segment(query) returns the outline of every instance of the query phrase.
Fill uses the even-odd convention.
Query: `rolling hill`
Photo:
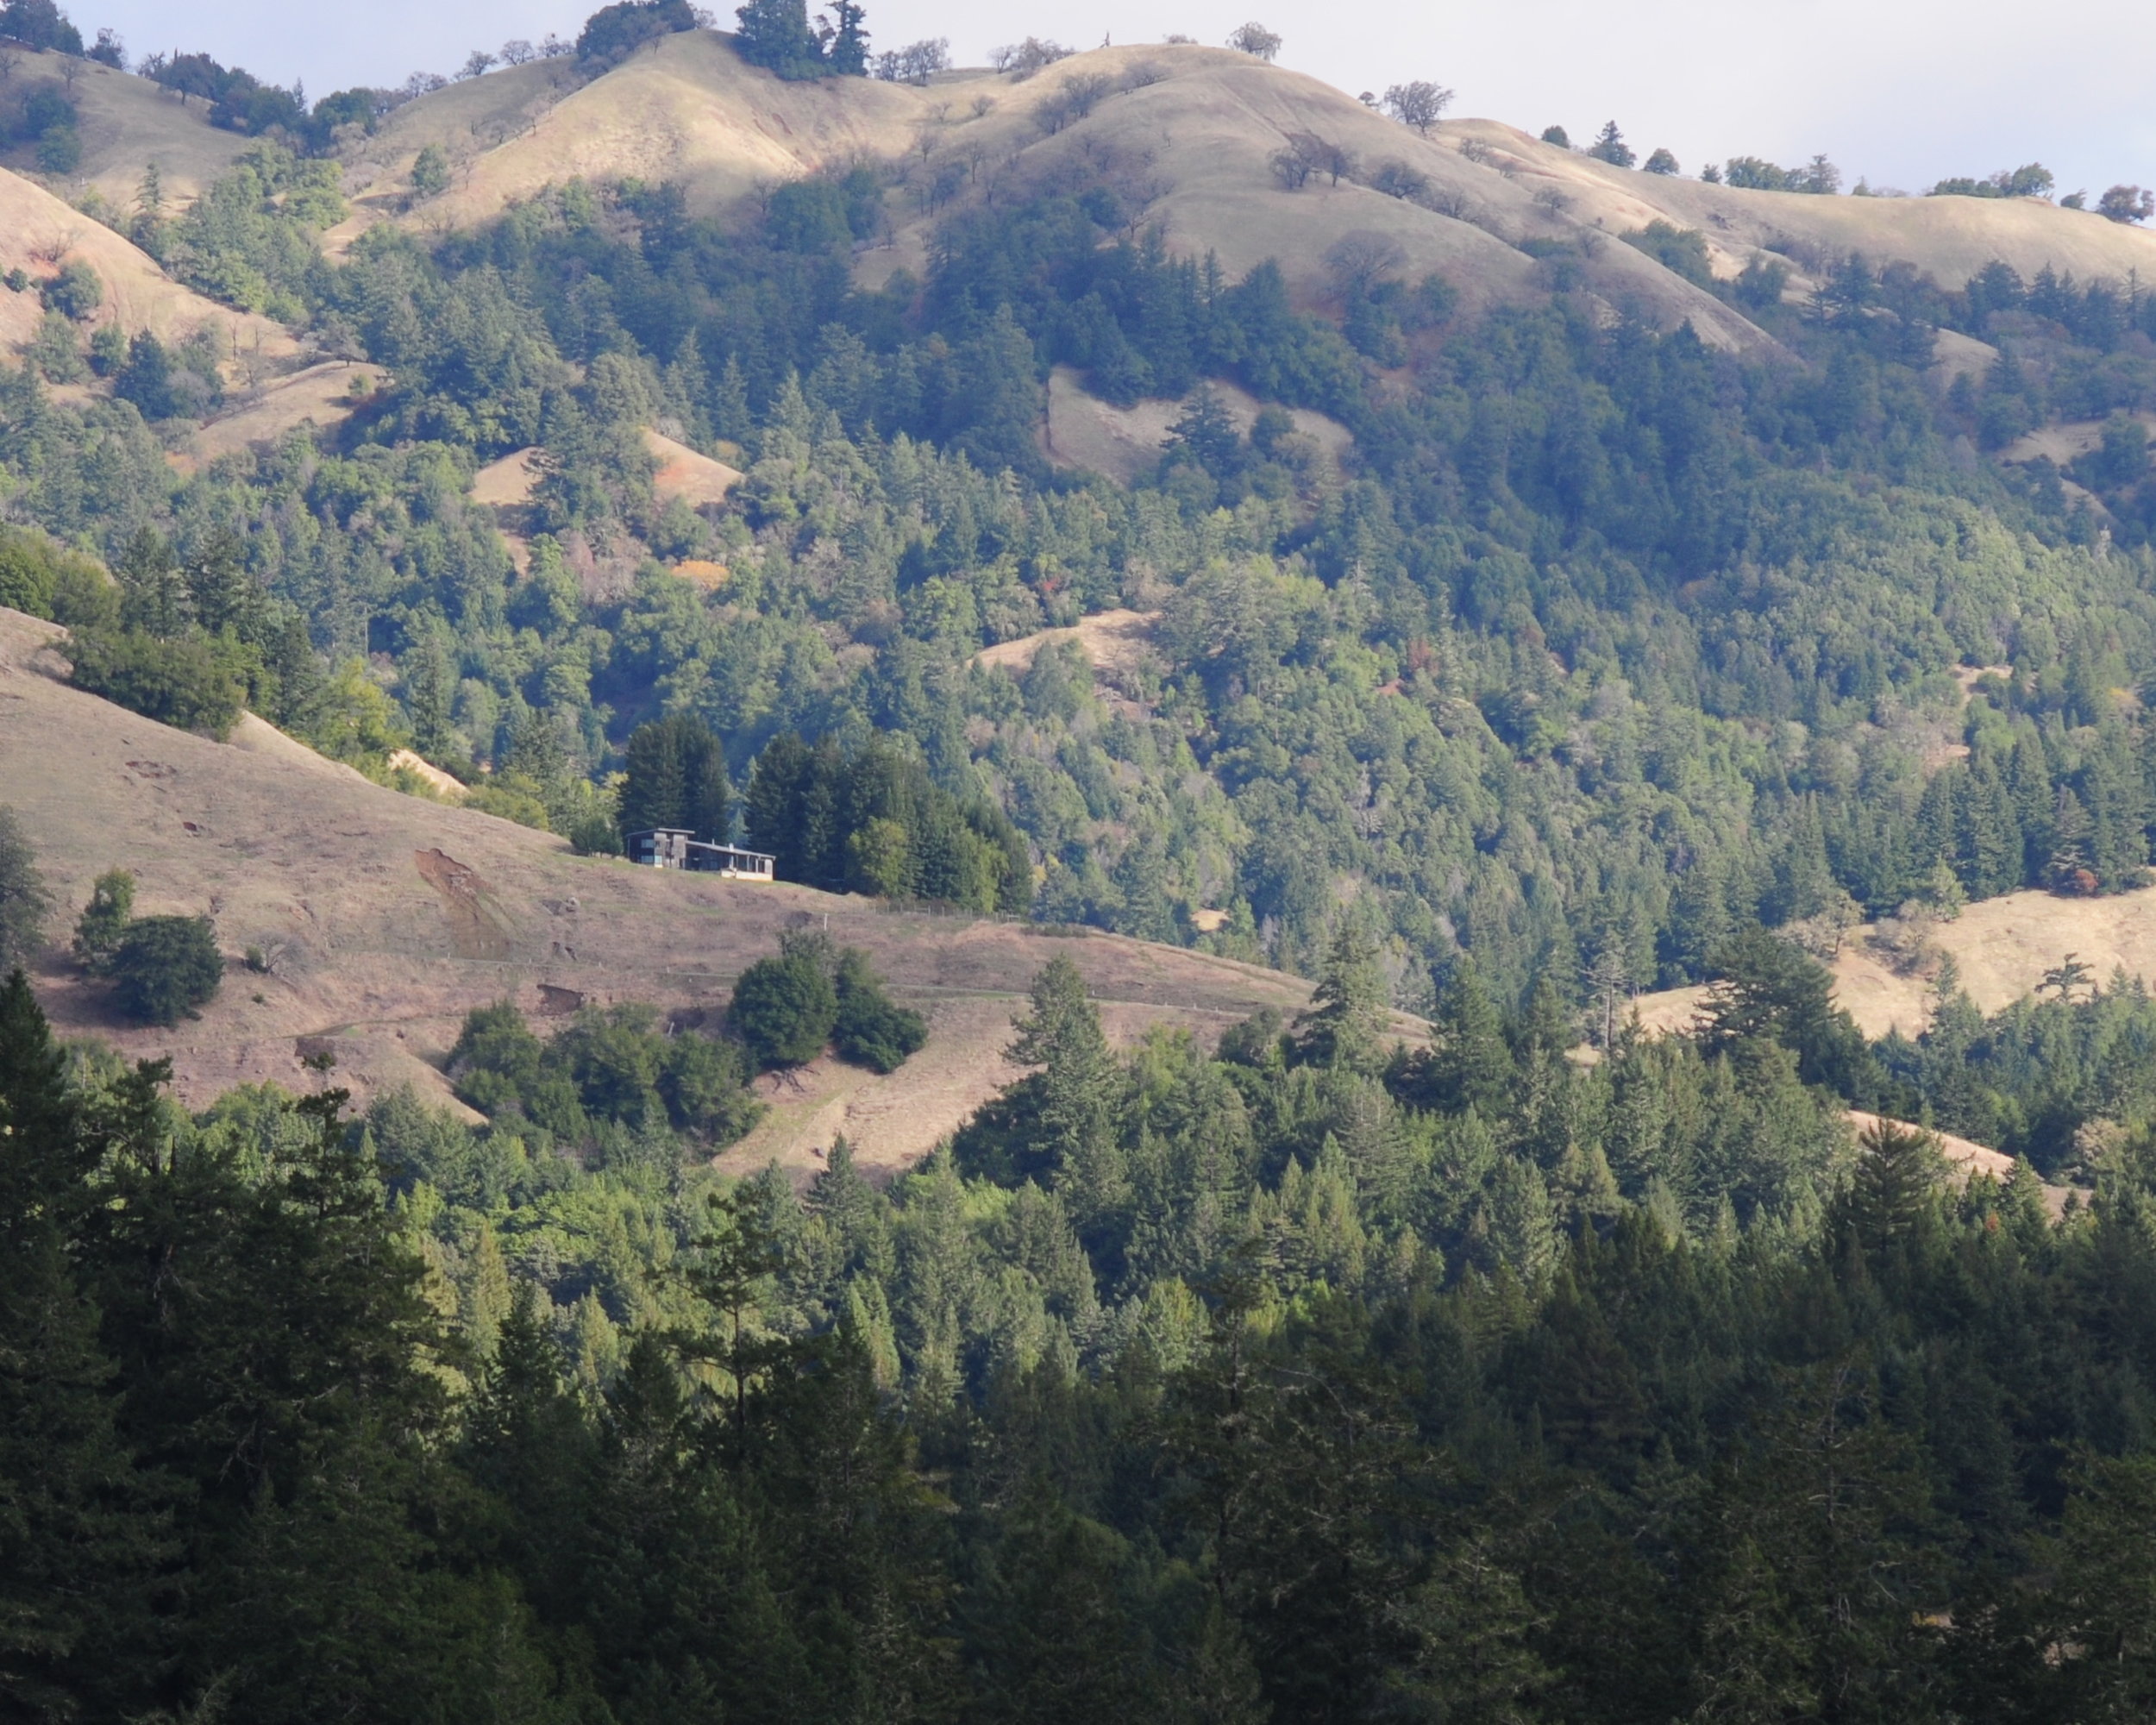
[[[164,727],[66,686],[53,626],[0,610],[0,762],[8,763],[3,794],[33,837],[48,885],[63,906],[78,906],[101,870],[128,868],[139,878],[138,913],[211,913],[229,962],[226,984],[200,1019],[169,1032],[125,1027],[61,957],[61,921],[37,991],[63,1033],[103,1037],[131,1057],[172,1056],[178,1095],[199,1105],[240,1082],[310,1082],[303,1056],[334,1054],[336,1082],[365,1096],[408,1082],[437,1102],[448,1098],[439,1065],[469,1007],[507,997],[542,1019],[588,1003],[649,1002],[690,1023],[723,1009],[733,978],[789,928],[815,925],[870,952],[899,994],[930,1016],[929,1044],[894,1076],[881,1077],[824,1062],[759,1088],[775,1105],[763,1126],[727,1160],[807,1171],[840,1132],[857,1145],[864,1165],[888,1171],[923,1155],[1012,1075],[1000,1053],[1032,975],[1055,953],[1069,953],[1087,976],[1112,1037],[1127,1042],[1158,1023],[1188,1026],[1204,1038],[1267,1006],[1292,1014],[1308,996],[1308,984],[1277,972],[1119,937],[892,909],[875,900],[634,869],[616,860],[575,858],[561,840],[488,816],[384,790],[248,717],[227,745]],[[260,975],[239,962],[249,947],[264,956]]]
[[[30,338],[44,313],[34,288],[71,261],[86,264],[100,278],[103,303],[88,321],[92,325],[116,323],[128,335],[146,329],[164,340],[177,340],[207,324],[221,330],[235,360],[256,362],[272,373],[292,365],[301,348],[290,331],[269,318],[235,310],[174,282],[155,260],[121,235],[26,178],[0,170],[0,272],[22,269],[33,285],[23,292],[0,292],[0,342],[16,349]]]
[[[72,200],[91,187],[116,209],[132,207],[148,166],[157,166],[166,199],[183,205],[225,171],[252,144],[248,137],[210,126],[206,103],[184,101],[150,81],[92,61],[74,60],[53,52],[25,52],[10,81],[16,97],[41,85],[58,88],[78,110],[83,154],[76,169],[54,182]],[[0,153],[0,164],[27,172],[34,164],[34,148],[25,141]]]
[[[589,82],[567,60],[542,60],[455,83],[398,108],[344,155],[354,216],[327,237],[332,254],[382,220],[437,233],[483,222],[518,200],[575,179],[676,183],[696,213],[743,214],[776,184],[862,160],[880,165],[891,180],[885,232],[858,253],[857,278],[878,286],[899,267],[922,272],[931,229],[954,210],[1084,172],[1115,185],[1138,223],[1159,227],[1179,254],[1216,254],[1231,277],[1276,257],[1300,304],[1323,306],[1333,293],[1325,254],[1351,235],[1395,247],[1406,273],[1443,273],[1470,309],[1545,298],[1557,254],[1565,274],[1610,309],[1668,328],[1688,317],[1709,342],[1741,350],[1770,343],[1742,313],[1618,238],[1657,220],[1702,235],[1714,274],[1726,279],[1763,254],[1792,265],[1789,293],[1802,295],[1826,264],[1855,251],[1878,263],[1902,260],[1952,286],[1996,258],[2030,277],[2046,265],[2087,280],[2156,272],[2156,235],[2034,200],[1823,197],[1742,190],[1616,168],[1489,119],[1462,118],[1419,134],[1317,79],[1232,52],[1184,44],[1110,47],[1070,57],[1024,80],[980,68],[943,74],[924,88],[853,78],[791,84],[743,62],[716,31],[674,34]],[[124,206],[152,160],[182,201],[247,146],[147,80],[93,66],[78,82],[86,157],[62,192],[91,186]],[[1338,179],[1321,170],[1300,191],[1285,191],[1268,162],[1297,135],[1323,140],[1352,159]],[[411,168],[429,144],[449,155],[451,185],[415,202]],[[1390,164],[1421,186],[1412,198],[1390,196],[1370,183]],[[1965,369],[1989,357],[1979,344],[1950,342],[1942,362]]]
[[[1576,248],[1588,283],[1610,305],[1666,325],[1689,317],[1708,341],[1744,348],[1766,338],[1738,312],[1631,247],[1606,242],[1658,219],[1703,234],[1716,275],[1730,278],[1762,251],[1793,262],[1792,294],[1827,260],[1860,250],[1875,261],[1902,260],[1953,285],[1996,257],[2030,276],[2047,264],[2087,279],[2156,269],[2156,235],[2034,200],[1828,198],[1741,190],[1622,170],[1484,118],[1441,123],[1424,137],[1316,79],[1226,50],[1182,45],[1114,47],[1075,56],[1023,81],[982,69],[948,73],[923,88],[854,79],[790,85],[741,61],[722,36],[700,31],[673,37],[567,95],[559,69],[527,66],[443,90],[399,109],[354,160],[376,218],[396,210],[418,148],[440,143],[456,164],[453,186],[398,218],[435,228],[467,225],[568,178],[675,180],[699,210],[736,211],[776,182],[864,159],[889,163],[899,178],[887,236],[861,253],[858,275],[873,285],[902,266],[920,273],[931,227],[951,210],[1084,168],[1107,175],[1181,254],[1216,253],[1232,277],[1275,256],[1306,304],[1330,295],[1325,252],[1348,235],[1379,235],[1399,247],[1407,272],[1442,271],[1473,306],[1541,297],[1549,274],[1529,251],[1554,244]],[[1283,190],[1268,162],[1297,133],[1343,147],[1357,165],[1336,184],[1321,172],[1298,192]],[[1399,162],[1427,182],[1414,200],[1389,196],[1367,183],[1385,162]]]

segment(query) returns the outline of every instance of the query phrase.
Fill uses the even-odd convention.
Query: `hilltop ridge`
[[[1742,311],[1620,238],[1658,220],[1702,236],[1712,274],[1727,281],[1757,258],[1788,265],[1789,297],[1807,294],[1828,265],[1856,251],[1877,264],[1900,261],[1952,287],[1995,259],[2030,277],[2046,267],[2088,279],[2156,273],[2156,234],[2029,198],[1862,198],[1752,191],[1615,167],[1489,118],[1446,120],[1420,135],[1316,78],[1232,51],[1184,44],[1131,45],[1077,53],[1024,79],[979,67],[944,72],[924,86],[849,77],[788,83],[742,60],[725,35],[703,29],[669,36],[589,80],[565,60],[541,60],[454,83],[401,105],[342,151],[353,216],[324,237],[333,256],[367,228],[387,220],[432,235],[483,223],[517,202],[575,180],[678,185],[692,213],[742,217],[781,183],[866,161],[888,179],[884,230],[856,249],[856,279],[875,287],[902,268],[924,273],[930,232],[953,212],[1083,172],[1113,185],[1136,227],[1156,227],[1179,254],[1215,254],[1231,279],[1275,258],[1300,305],[1323,308],[1336,292],[1326,254],[1350,236],[1396,248],[1401,270],[1443,274],[1468,310],[1544,298],[1557,278],[1620,313],[1667,329],[1688,319],[1709,343],[1739,351],[1773,344]],[[124,208],[152,161],[182,203],[249,146],[148,81],[96,66],[79,82],[85,160],[56,190],[94,190]],[[1344,151],[1344,173],[1317,172],[1299,191],[1286,190],[1269,162],[1297,135]],[[429,145],[448,156],[450,185],[430,198],[414,193],[412,165]]]

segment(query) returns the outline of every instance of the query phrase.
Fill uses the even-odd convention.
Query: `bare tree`
[[[1226,39],[1230,47],[1269,63],[1275,60],[1283,45],[1282,37],[1254,21],[1243,24]]]
[[[511,39],[503,44],[498,54],[499,60],[507,66],[518,66],[530,63],[539,57],[539,52],[530,41],[523,39]]]
[[[481,50],[473,50],[458,74],[460,80],[480,78],[498,63],[496,56]]]
[[[1062,59],[1069,57],[1075,51],[1053,41],[1029,36],[1018,44],[1000,47],[992,50],[989,61],[995,71],[1010,72],[1016,80],[1022,80]]]
[[[1358,230],[1348,233],[1332,245],[1323,256],[1336,286],[1342,293],[1367,292],[1372,286],[1403,268],[1407,258],[1401,245],[1388,235],[1371,230]]]
[[[1289,135],[1283,147],[1271,154],[1268,164],[1286,190],[1300,190],[1320,166],[1325,146],[1315,135],[1306,132]]]
[[[926,85],[934,73],[946,70],[952,65],[948,38],[923,40],[877,55],[874,66],[874,76],[883,80]]]
[[[1337,185],[1343,178],[1352,179],[1359,164],[1359,158],[1356,152],[1335,141],[1326,141],[1321,144],[1319,167],[1329,175],[1331,184]]]
[[[1455,91],[1426,80],[1417,80],[1388,87],[1382,98],[1382,108],[1397,120],[1426,135],[1453,99]]]
[[[1420,201],[1428,191],[1430,183],[1427,176],[1401,160],[1388,159],[1378,163],[1368,184],[1374,189],[1391,197],[1411,202]]]

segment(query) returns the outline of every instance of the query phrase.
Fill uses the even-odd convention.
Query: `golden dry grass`
[[[655,430],[647,429],[643,434],[646,446],[660,466],[654,477],[654,489],[661,500],[679,499],[693,507],[721,505],[743,476],[737,469],[711,458]]]
[[[680,183],[698,212],[730,210],[755,191],[861,156],[885,157],[905,151],[911,129],[931,104],[927,91],[861,78],[789,84],[743,62],[717,34],[699,30],[668,37],[598,79],[574,88],[573,70],[559,62],[536,64],[448,87],[401,108],[355,154],[356,177],[369,182],[363,197],[376,208],[392,209],[407,192],[411,164],[424,144],[439,144],[451,156],[454,180],[449,190],[418,205],[408,218],[423,226],[468,226],[549,185],[631,178]]]
[[[2156,887],[2101,898],[2070,898],[2028,890],[1970,905],[1955,920],[1936,924],[1929,935],[1933,949],[1953,960],[1965,990],[1981,1011],[1992,1013],[2034,990],[2046,975],[2071,954],[2090,967],[2094,976],[2108,984],[2115,974],[2156,984]],[[1877,1038],[1895,1031],[1915,1037],[1928,1021],[1931,983],[1923,974],[1898,971],[1886,958],[1869,927],[1852,931],[1831,964],[1836,998],[1868,1036]],[[1644,1027],[1658,1034],[1683,1029],[1695,1020],[1708,991],[1702,987],[1643,993],[1634,1003]]]
[[[1042,647],[1051,642],[1075,641],[1082,648],[1091,663],[1100,671],[1127,671],[1140,668],[1153,658],[1151,641],[1162,613],[1116,608],[1087,616],[1071,627],[1046,630],[990,646],[975,656],[976,664],[1019,674],[1030,668]]]
[[[570,179],[673,180],[699,211],[741,212],[770,185],[859,158],[881,160],[899,181],[887,202],[890,232],[856,258],[856,278],[873,287],[902,267],[920,274],[932,224],[969,204],[1084,175],[1105,179],[1181,255],[1214,254],[1231,278],[1275,258],[1300,304],[1324,308],[1335,293],[1325,255],[1338,241],[1374,237],[1397,248],[1403,275],[1439,271],[1459,289],[1466,310],[1541,298],[1552,270],[1520,248],[1543,242],[1570,248],[1570,277],[1607,309],[1666,328],[1687,319],[1713,345],[1756,348],[1767,338],[1741,314],[1620,241],[1654,219],[1702,233],[1717,274],[1730,277],[1770,249],[1796,266],[1790,292],[1802,293],[1827,260],[1859,249],[1876,262],[1905,260],[1953,285],[1996,257],[2031,275],[2046,264],[2088,278],[2156,271],[2156,235],[2030,200],[1856,198],[1746,191],[1613,168],[1490,120],[1461,120],[1418,135],[1316,79],[1230,52],[1185,45],[1104,48],[1073,57],[1023,81],[981,71],[949,74],[924,90],[856,79],[789,85],[742,63],[719,34],[678,34],[581,88],[561,68],[529,67],[452,87],[400,110],[354,165],[379,215],[400,208],[411,160],[423,142],[442,143],[457,164],[454,185],[401,219],[432,228],[468,223]],[[1131,418],[1088,418],[1069,382],[1054,398],[1047,436],[1057,461],[1127,476],[1155,440],[1148,407]],[[1307,133],[1345,147],[1361,164],[1356,175],[1284,191],[1267,164],[1292,135]],[[1388,197],[1363,182],[1388,160],[1421,175],[1429,189],[1418,202]],[[1940,362],[1948,373],[1979,369],[1990,357],[1984,344],[1943,338]],[[1059,125],[1050,116],[1088,83],[1100,91],[1082,116]]]
[[[123,866],[137,874],[141,911],[212,913],[228,955],[260,948],[271,968],[260,976],[233,964],[222,993],[198,1019],[168,1032],[128,1028],[110,1019],[101,988],[76,978],[56,948],[35,978],[40,995],[63,1033],[101,1035],[131,1056],[172,1055],[179,1095],[197,1105],[237,1082],[310,1082],[301,1054],[323,1049],[337,1056],[336,1080],[363,1095],[409,1082],[438,1100],[448,1094],[438,1065],[470,1007],[511,997],[537,1015],[575,1002],[644,1001],[686,1017],[722,1010],[734,977],[791,926],[818,926],[869,951],[899,996],[930,1016],[929,1045],[895,1076],[812,1070],[736,1161],[773,1159],[804,1176],[842,1130],[874,1168],[895,1170],[956,1126],[1008,1076],[1000,1054],[1032,974],[1059,951],[1077,962],[1119,1038],[1167,1023],[1207,1036],[1263,1007],[1299,1010],[1307,985],[1256,967],[1104,934],[1058,938],[1022,925],[888,908],[871,900],[579,859],[559,840],[465,809],[387,792],[250,718],[224,746],[155,724],[65,686],[52,626],[0,610],[0,794],[22,817],[56,898],[76,906],[100,870]]]
[[[76,171],[55,181],[71,199],[93,186],[115,208],[132,209],[147,166],[157,164],[167,202],[183,205],[222,173],[254,141],[210,125],[207,105],[197,100],[185,104],[150,81],[91,62],[76,61],[76,83],[67,96],[79,112],[83,155]],[[26,53],[12,80],[20,87],[42,83],[65,88],[66,57],[52,53]],[[8,166],[26,169],[33,166],[34,148],[24,144],[7,152]]]
[[[1185,410],[1181,400],[1144,399],[1128,408],[1118,408],[1087,393],[1075,369],[1060,364],[1051,369],[1040,442],[1044,455],[1058,468],[1093,471],[1126,485],[1156,468],[1172,427]],[[1294,409],[1291,413],[1297,433],[1311,440],[1328,472],[1336,472],[1353,438],[1344,425],[1311,409]],[[1214,390],[1238,432],[1247,435],[1263,404],[1232,383],[1220,382]]]
[[[510,453],[478,469],[469,494],[475,502],[496,507],[519,507],[530,502],[540,476],[536,462],[540,451],[535,446]]]
[[[355,379],[373,375],[367,369],[339,361],[312,366],[273,380],[258,392],[242,395],[238,403],[206,423],[193,435],[192,454],[205,462],[263,442],[272,442],[305,425],[330,430],[349,417],[354,405],[348,397]]]
[[[265,379],[296,363],[300,348],[287,329],[271,320],[226,308],[172,281],[151,258],[122,236],[77,211],[41,187],[18,175],[0,169],[0,271],[22,267],[36,281],[49,279],[68,261],[84,261],[97,273],[103,288],[103,304],[90,322],[91,327],[110,323],[129,334],[147,329],[161,340],[178,341],[205,325],[216,329],[228,357],[228,376],[252,370]],[[0,345],[16,349],[34,334],[42,314],[36,292],[0,292]]]

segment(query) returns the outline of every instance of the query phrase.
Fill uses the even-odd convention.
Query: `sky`
[[[1412,7],[1368,0],[1049,0],[1019,7],[989,0],[868,0],[869,28],[878,47],[943,35],[961,64],[981,63],[993,46],[1032,34],[1083,47],[1158,40],[1171,30],[1215,44],[1252,14],[1285,39],[1280,62],[1354,93],[1426,78],[1457,91],[1452,115],[1492,117],[1533,130],[1562,123],[1578,143],[1613,118],[1639,152],[1666,146],[1691,173],[1702,161],[1747,154],[1792,164],[1824,152],[1854,181],[1918,192],[1937,179],[2041,161],[2056,173],[2061,192],[2124,182],[2156,185],[2156,113],[2146,0],[2055,0],[2038,15],[1998,0],[1503,0],[1478,6]],[[197,47],[279,85],[300,78],[314,97],[351,84],[397,85],[413,71],[452,72],[475,47],[491,50],[510,37],[572,36],[596,0],[363,0],[357,5],[300,6],[279,0],[66,0],[86,34],[106,24],[119,29],[131,52]]]

